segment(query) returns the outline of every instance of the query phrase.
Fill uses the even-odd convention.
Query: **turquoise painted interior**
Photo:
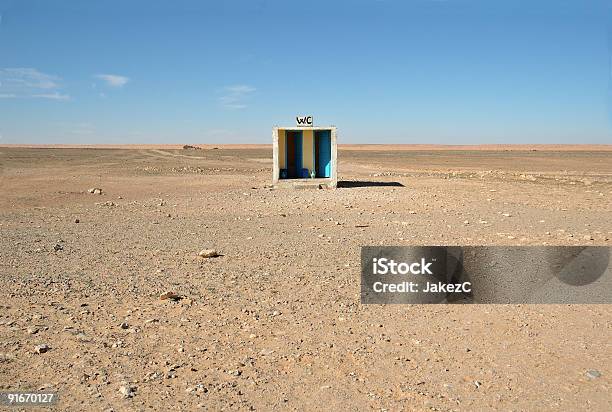
[[[321,131],[315,131],[315,137],[316,141],[315,146],[317,148],[316,161],[316,177],[327,178],[331,177],[331,130],[323,130]]]
[[[279,178],[282,179],[310,178],[313,171],[316,178],[330,178],[332,165],[331,134],[331,130],[296,130],[284,129],[282,138],[279,136],[279,148],[282,152],[279,163],[282,165],[279,171]]]

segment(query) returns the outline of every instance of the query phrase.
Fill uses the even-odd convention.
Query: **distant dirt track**
[[[601,144],[595,145],[583,144],[535,144],[527,145],[523,144],[497,145],[441,145],[419,144],[339,144],[339,147],[348,150],[387,151],[405,150],[410,151],[612,151],[612,144]],[[148,144],[144,145],[132,144],[75,145],[65,144],[0,144],[0,148],[4,147],[25,148],[69,148],[80,149],[84,148],[101,149],[156,149],[175,150],[184,148],[182,144]],[[272,150],[272,144],[191,144],[202,149],[267,149]]]

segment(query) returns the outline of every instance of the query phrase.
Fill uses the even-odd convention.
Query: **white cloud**
[[[230,86],[226,87],[226,90],[232,93],[241,94],[245,94],[250,93],[256,91],[256,88],[246,85],[233,85],[235,86]]]
[[[55,93],[51,93],[35,94],[31,96],[33,97],[42,98],[56,100],[69,100],[71,96],[64,94],[62,94],[58,92],[53,92]]]
[[[109,86],[118,88],[122,87],[130,81],[130,79],[124,76],[111,74],[98,74],[94,76],[94,77],[104,81]]]
[[[67,100],[71,97],[66,94],[60,93],[61,87],[61,79],[57,76],[48,74],[41,72],[34,68],[4,68],[0,70],[0,98],[42,98],[58,100]]]
[[[256,91],[256,88],[246,85],[232,85],[224,88],[224,93],[219,99],[220,104],[225,108],[230,109],[243,109],[247,107],[246,101],[252,93]]]

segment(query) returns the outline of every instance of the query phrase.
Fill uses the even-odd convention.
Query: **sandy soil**
[[[607,305],[360,305],[359,300],[359,254],[361,245],[460,244],[489,245],[611,245],[612,230],[612,152],[607,150],[402,150],[343,148],[339,152],[341,188],[334,190],[271,190],[271,151],[266,147],[234,148],[187,150],[160,148],[134,149],[0,148],[0,390],[58,390],[61,410],[142,410],[146,409],[333,410],[608,410],[612,400],[612,307]],[[222,256],[210,259],[198,258],[199,250],[214,247]],[[182,300],[160,300],[160,294],[174,290]],[[34,347],[44,344],[51,349],[39,355]],[[87,193],[93,187],[102,188],[102,195]]]

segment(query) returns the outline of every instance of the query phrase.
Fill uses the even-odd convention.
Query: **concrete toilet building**
[[[337,135],[336,126],[320,127],[312,125],[312,116],[296,117],[298,126],[292,127],[273,127],[273,186],[279,188],[322,187],[337,188]]]

